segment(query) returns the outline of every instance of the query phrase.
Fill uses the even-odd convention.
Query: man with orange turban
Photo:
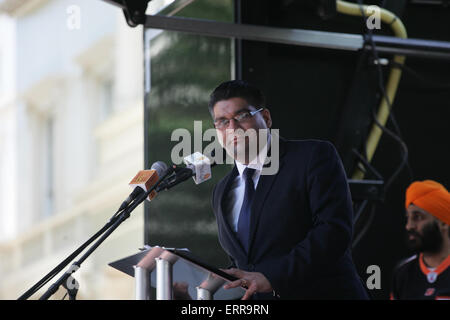
[[[431,180],[413,182],[406,190],[406,199],[405,203],[407,220],[406,229],[408,237],[408,245],[417,254],[402,262],[395,270],[391,295],[391,299],[450,299],[450,194],[443,185]]]

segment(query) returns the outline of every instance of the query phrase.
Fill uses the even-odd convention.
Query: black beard
[[[420,234],[415,231],[408,231],[407,234],[408,237],[407,242],[407,246],[413,251],[418,253],[423,252],[432,253],[436,253],[440,251],[443,243],[443,239],[437,222],[435,221],[425,225],[422,231],[422,234]],[[415,239],[411,240],[409,239],[409,235],[414,235]]]

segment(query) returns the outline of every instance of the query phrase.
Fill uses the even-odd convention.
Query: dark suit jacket
[[[235,267],[247,271],[264,273],[281,299],[366,299],[367,295],[358,276],[351,257],[352,223],[353,214],[350,193],[344,169],[335,149],[331,143],[316,140],[290,141],[280,138],[280,165],[277,175],[261,175],[252,204],[249,253],[247,255],[227,220],[224,202],[231,183],[238,174],[236,166],[214,188],[212,200],[213,209],[217,219],[219,240],[223,248],[230,257]],[[272,294],[256,294],[257,299],[269,298]]]

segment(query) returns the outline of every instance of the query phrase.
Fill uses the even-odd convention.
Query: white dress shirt
[[[252,168],[256,170],[254,173],[252,178],[254,183],[255,190],[256,190],[263,166],[263,163],[252,163],[245,165],[241,163],[236,160],[235,163],[239,173],[231,183],[229,191],[226,196],[225,203],[226,203],[225,208],[227,215],[227,219],[229,224],[234,232],[237,232],[239,216],[241,208],[243,203],[245,191],[245,177],[243,176],[243,172],[247,167]],[[271,136],[269,133],[268,138],[268,145],[270,145],[271,140]]]

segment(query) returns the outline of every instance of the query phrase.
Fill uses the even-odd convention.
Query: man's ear
[[[445,234],[449,232],[448,229],[449,231],[449,225],[439,219],[435,217],[433,218],[435,219],[440,230],[442,232]]]
[[[268,128],[271,128],[272,124],[271,114],[270,113],[269,109],[265,108],[262,112],[262,116],[265,121]]]

